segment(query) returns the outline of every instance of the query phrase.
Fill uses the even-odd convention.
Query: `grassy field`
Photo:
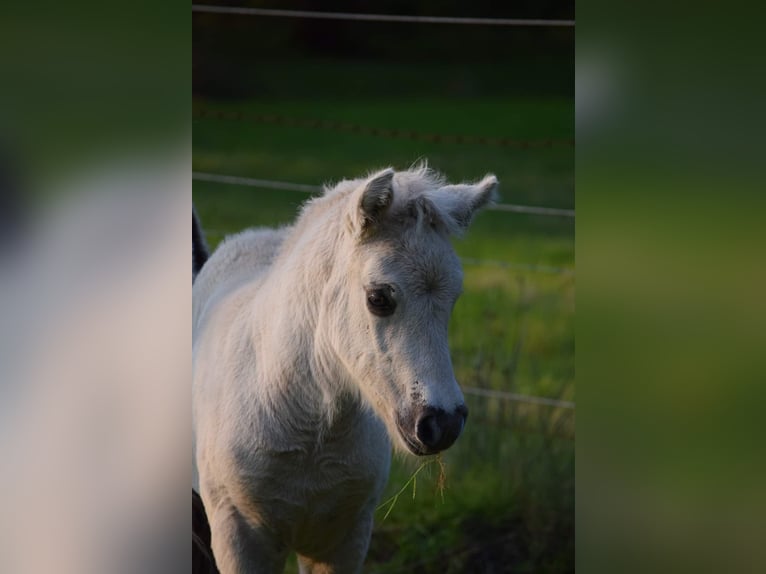
[[[396,459],[385,499],[407,486],[384,521],[385,509],[380,509],[365,572],[565,572],[574,570],[574,410],[473,396],[466,396],[471,414],[464,435],[443,458],[446,482],[439,492],[439,465],[433,462],[418,473],[416,491],[408,481],[422,460]],[[195,112],[205,110],[208,116],[194,120],[193,170],[197,171],[314,184],[360,175],[388,164],[402,169],[423,158],[453,181],[479,178],[492,171],[501,179],[501,202],[574,208],[574,148],[565,144],[530,148],[429,142],[346,131],[211,118],[215,111],[350,123],[371,128],[410,130],[431,134],[564,140],[574,138],[574,106],[571,100],[436,99],[343,101],[309,100],[226,102],[194,101]],[[456,306],[450,328],[450,341],[457,378],[463,385],[574,401],[574,274],[533,271],[487,264],[466,264],[464,294]],[[566,218],[533,216],[487,211],[479,216],[464,239],[454,241],[457,252],[466,258],[574,269],[574,220]],[[194,201],[213,246],[226,234],[253,225],[274,225],[291,222],[307,194],[194,181]]]

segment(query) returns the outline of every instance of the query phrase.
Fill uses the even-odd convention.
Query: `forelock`
[[[442,175],[429,168],[424,163],[409,170],[396,173],[394,177],[395,199],[389,216],[398,226],[410,227],[414,226],[418,229],[433,229],[449,235],[457,235],[463,230],[450,214],[451,198],[446,193],[439,193],[439,189],[446,185],[446,181]]]

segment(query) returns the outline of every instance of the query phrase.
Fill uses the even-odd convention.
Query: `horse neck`
[[[347,382],[348,376],[329,345],[317,332],[317,322],[324,288],[332,278],[336,254],[342,251],[342,237],[332,213],[325,213],[314,220],[298,225],[286,240],[261,289],[262,297],[255,303],[253,324],[257,326],[257,336],[261,342],[260,363],[269,362],[269,367],[264,373],[263,382],[272,387],[275,401],[292,402],[292,407],[314,414],[322,414],[330,422],[359,410],[360,400]]]

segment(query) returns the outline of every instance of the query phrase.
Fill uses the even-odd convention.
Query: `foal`
[[[307,203],[292,228],[249,230],[227,239],[204,264],[193,285],[193,362],[194,486],[200,492],[210,522],[213,552],[220,572],[276,573],[282,570],[288,552],[296,550],[303,573],[353,573],[361,570],[372,530],[373,514],[388,477],[392,443],[416,455],[433,455],[451,446],[461,433],[468,413],[453,372],[447,341],[448,320],[462,285],[462,270],[448,238],[465,230],[477,210],[491,201],[498,181],[492,175],[475,184],[446,185],[441,177],[422,167],[400,173],[388,168],[366,178],[343,181]]]

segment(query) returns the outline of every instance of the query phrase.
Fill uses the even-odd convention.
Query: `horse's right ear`
[[[395,173],[393,168],[388,168],[377,173],[367,180],[363,187],[355,196],[356,207],[352,222],[355,229],[360,235],[364,235],[372,231],[393,202],[393,178]]]
[[[496,176],[489,173],[486,177],[476,184],[463,184],[449,185],[441,188],[440,192],[447,192],[442,197],[442,201],[446,200],[446,209],[452,218],[457,227],[457,232],[462,232],[467,228],[476,212],[480,209],[492,203],[496,198],[498,183]]]

